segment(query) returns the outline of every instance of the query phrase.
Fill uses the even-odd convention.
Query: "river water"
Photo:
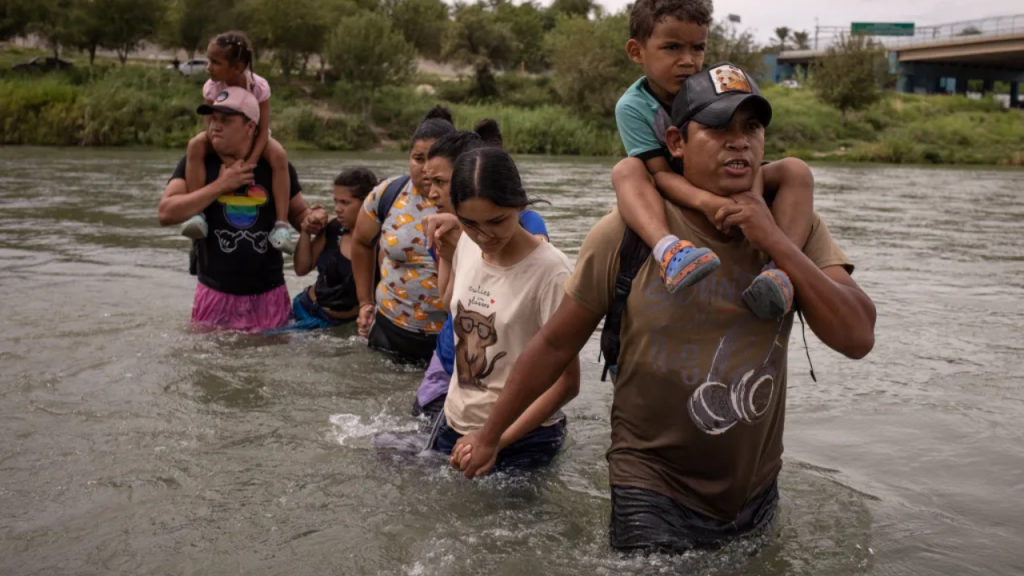
[[[846,360],[810,337],[818,383],[811,382],[798,332],[793,330],[781,512],[775,542],[754,558],[741,548],[676,557],[621,557],[607,547],[608,492],[605,462],[611,387],[599,381],[596,338],[585,348],[582,393],[566,410],[571,421],[566,449],[552,469],[527,478],[500,476],[470,483],[433,458],[396,459],[370,450],[373,432],[415,428],[408,411],[420,375],[369,352],[351,330],[271,339],[260,336],[192,333],[187,327],[195,281],[187,272],[187,241],[156,223],[156,203],[177,158],[170,152],[7,149],[0,156],[0,479],[0,575],[129,574],[616,575],[620,574],[807,575],[1024,574],[1024,328],[1024,172],[815,166],[817,207],[858,268],[855,277],[876,302],[879,315],[875,351],[861,362]],[[529,191],[552,202],[541,207],[554,244],[573,257],[586,232],[614,201],[608,178],[611,162],[529,158],[520,163]],[[332,177],[343,167],[362,163],[387,176],[402,170],[401,157],[316,154],[294,155],[307,199],[327,201]],[[311,282],[288,273],[291,294]]]

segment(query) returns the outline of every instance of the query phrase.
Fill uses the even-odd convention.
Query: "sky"
[[[816,16],[821,26],[837,26],[848,27],[851,22],[912,22],[919,26],[943,24],[964,20],[971,20],[993,16],[1021,14],[1016,23],[1017,28],[1024,28],[1024,2],[1016,0],[845,0],[840,2],[823,0],[714,0],[716,21],[730,14],[738,14],[742,21],[740,26],[751,30],[760,42],[765,42],[774,37],[775,27],[788,26],[791,30],[807,30],[813,40]],[[632,0],[596,0],[612,12],[619,11]]]

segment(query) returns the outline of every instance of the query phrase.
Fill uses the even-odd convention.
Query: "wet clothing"
[[[531,340],[556,311],[564,294],[564,283],[573,268],[567,257],[549,242],[540,242],[529,255],[511,266],[498,266],[485,261],[481,248],[465,234],[459,240],[453,259],[454,282],[450,306],[454,315],[453,328],[455,339],[455,368],[448,391],[444,414],[449,426],[463,435],[484,425],[518,357],[525,351]],[[563,418],[561,411],[555,411],[543,425],[550,426]]]
[[[437,351],[441,344],[441,336],[439,336],[435,351],[426,370],[422,381],[417,391],[413,412],[415,416],[425,412],[425,407],[436,405],[439,399],[442,407],[450,384],[452,372],[445,367]],[[454,363],[454,351],[452,351],[452,360]]]
[[[341,239],[351,231],[342,227],[338,219],[333,219],[324,230],[325,243],[317,262],[318,277],[314,287],[316,302],[319,306],[338,312],[345,312],[358,308],[358,299],[351,261],[341,252],[340,245]]]
[[[549,465],[559,451],[565,439],[566,423],[564,418],[549,426],[541,426],[528,433],[499,452],[495,464],[494,471],[521,470],[530,470]],[[456,443],[463,435],[448,425],[443,413],[441,426],[434,444],[434,450],[450,455]]]
[[[443,378],[440,371],[430,369],[435,366],[432,361],[417,392],[416,406],[413,412],[418,414],[421,407],[425,406],[446,395],[451,375],[454,371],[455,353],[455,343],[452,325],[452,317],[449,313],[438,337],[434,357],[438,360],[440,368],[446,372]],[[544,220],[538,213],[531,210],[523,210],[520,214],[519,220],[522,227],[533,235],[542,235],[547,239],[548,233]]]
[[[425,216],[438,213],[434,202],[415,188],[410,180],[398,195],[382,222],[378,220],[377,210],[381,197],[392,180],[385,180],[367,196],[363,204],[365,214],[382,226],[380,248],[385,254],[380,266],[381,279],[376,288],[375,297],[378,315],[398,329],[414,335],[437,336],[447,317],[438,288],[436,263],[427,251],[422,222]],[[420,358],[425,362],[431,357],[429,353]]]
[[[426,364],[431,358],[436,345],[437,335],[411,332],[403,329],[386,318],[378,309],[376,316],[367,338],[369,348],[388,354],[394,360],[401,363]]]
[[[754,249],[745,238],[722,237],[695,224],[703,215],[665,202],[667,221],[671,234],[712,250],[721,257],[721,268],[683,294],[668,294],[655,261],[647,259],[636,277],[622,317],[619,360],[611,413],[612,441],[608,453],[610,485],[654,491],[689,509],[724,522],[734,522],[750,499],[773,483],[782,466],[788,344],[793,314],[774,320],[759,320],[742,303],[742,292],[767,264],[768,256]],[[625,225],[615,209],[592,229],[580,250],[575,273],[566,285],[567,295],[596,314],[605,314],[613,297]],[[816,216],[804,252],[820,269],[840,265],[852,270],[849,260],[835,244],[824,222]]]
[[[291,312],[287,287],[282,285],[260,294],[250,295],[237,295],[220,292],[201,283],[197,283],[192,312],[192,323],[199,326],[253,332],[260,332],[281,327],[288,322]]]
[[[653,491],[635,487],[613,486],[611,491],[612,507],[610,526],[610,543],[613,548],[626,552],[662,553],[681,554],[694,549],[716,549],[737,538],[769,536],[772,531],[779,499],[777,481],[773,480],[770,485],[745,503],[735,520],[727,522],[706,515],[681,505],[672,499]]]
[[[282,253],[269,245],[268,237],[276,221],[276,213],[272,187],[272,168],[262,157],[254,169],[254,184],[220,196],[202,212],[208,226],[207,238],[196,241],[197,250],[196,267],[199,283],[221,293],[246,296],[263,294],[284,284]],[[214,151],[205,156],[206,184],[214,182],[219,176],[223,161]],[[294,169],[289,163],[290,193],[293,198],[302,190]],[[187,158],[182,157],[170,179],[184,179]]]
[[[318,301],[314,301],[309,295],[308,290],[301,290],[292,301],[292,310],[295,322],[287,328],[294,330],[314,330],[343,325],[354,321],[356,317],[346,320],[337,320],[328,315]]]

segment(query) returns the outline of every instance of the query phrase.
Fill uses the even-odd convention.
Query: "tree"
[[[782,51],[786,50],[786,41],[788,40],[790,33],[790,28],[786,27],[779,27],[775,29],[775,33],[777,38],[777,42],[778,50]]]
[[[721,62],[729,62],[753,75],[757,74],[763,66],[763,57],[760,48],[757,44],[753,35],[749,30],[740,31],[732,22],[727,21],[713,22],[709,31],[708,50],[704,61],[709,65]]]
[[[510,26],[496,17],[495,11],[481,0],[477,4],[460,6],[456,8],[454,21],[445,42],[442,53],[444,58],[473,68],[475,79],[475,91],[482,100],[496,96],[498,92],[493,73],[494,69],[505,69],[518,63],[517,56],[520,52],[521,46]]]
[[[547,69],[548,63],[544,44],[545,34],[545,13],[538,5],[531,1],[527,1],[517,5],[503,0],[495,6],[496,17],[498,21],[507,25],[518,42],[518,52],[514,59],[525,66],[530,71],[537,72]]]
[[[595,10],[599,5],[593,0],[554,0],[548,9],[551,14],[556,17],[561,15],[570,17],[575,16],[586,18],[590,15],[591,11]]]
[[[29,15],[30,20],[25,30],[39,36],[53,53],[54,57],[59,57],[62,45],[70,45],[72,38],[72,16],[73,0],[38,0],[28,5]]]
[[[233,14],[234,0],[171,0],[158,36],[161,45],[167,48],[184,50],[191,60],[196,52],[204,50],[213,35],[231,28],[234,23]]]
[[[166,10],[163,0],[95,0],[95,8],[104,18],[105,31],[102,46],[116,51],[122,66],[125,66],[129,54],[136,49],[141,42],[155,37],[158,25]]]
[[[380,13],[365,11],[342,19],[330,36],[326,52],[328,60],[341,79],[360,90],[363,116],[371,115],[376,94],[381,87],[401,83],[412,74],[415,64],[415,48],[406,41],[401,33],[393,28],[387,17]]]
[[[806,50],[810,49],[809,40],[809,33],[806,31],[797,31],[792,33],[792,38],[796,45],[795,49],[802,50]]]
[[[291,0],[287,3],[276,0],[247,0],[241,10],[242,19],[253,42],[258,48],[272,50],[282,72],[287,79],[295,69],[302,67],[311,55],[323,53],[330,28],[337,20],[329,20],[328,15],[334,13],[336,7],[326,0]]]
[[[812,85],[820,100],[840,110],[841,121],[845,123],[847,111],[862,109],[874,103],[881,98],[881,86],[885,84],[888,74],[888,61],[884,48],[862,35],[841,35],[839,39],[814,66]]]
[[[7,40],[11,38],[25,35],[28,31],[33,19],[33,9],[35,2],[31,0],[0,0],[0,40]]]
[[[69,44],[81,51],[86,52],[89,56],[89,67],[93,67],[97,50],[105,41],[108,33],[107,16],[103,11],[104,7],[102,3],[97,0],[79,0],[73,8],[71,16],[71,31],[69,37]]]
[[[401,31],[406,41],[413,45],[419,54],[427,58],[436,59],[440,57],[445,34],[450,23],[449,6],[442,0],[391,0],[387,5],[388,11],[395,28]]]
[[[595,21],[580,17],[560,16],[547,39],[556,90],[567,105],[584,112],[594,112],[606,115],[613,114],[616,103],[628,85],[641,75],[640,71],[627,55],[624,48],[628,35],[628,17],[624,12]]]

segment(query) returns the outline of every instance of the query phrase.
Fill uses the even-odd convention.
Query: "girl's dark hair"
[[[474,131],[479,136],[486,146],[497,148],[503,148],[503,137],[498,124],[494,119],[481,119],[475,126]]]
[[[485,147],[469,151],[459,156],[454,163],[451,182],[450,195],[453,207],[457,210],[460,203],[475,197],[483,198],[501,207],[521,209],[536,203],[528,197],[522,185],[518,169],[510,156],[502,149],[491,147]]]
[[[216,35],[212,41],[224,51],[230,63],[242,62],[248,70],[252,70],[254,61],[254,54],[251,42],[243,31],[229,31]]]
[[[334,185],[344,187],[350,190],[354,197],[360,200],[364,200],[373,189],[379,184],[379,180],[371,170],[363,167],[358,167],[342,171],[334,180]]]
[[[427,113],[424,119],[417,128],[412,137],[410,142],[413,143],[424,140],[433,140],[455,131],[454,122],[452,117],[448,109],[440,105],[436,105]]]
[[[461,155],[469,151],[485,147],[494,147],[501,148],[503,143],[502,135],[496,121],[489,119],[479,121],[474,132],[462,131],[450,132],[437,140],[431,147],[427,154],[428,159],[439,157],[447,159],[453,163]]]

